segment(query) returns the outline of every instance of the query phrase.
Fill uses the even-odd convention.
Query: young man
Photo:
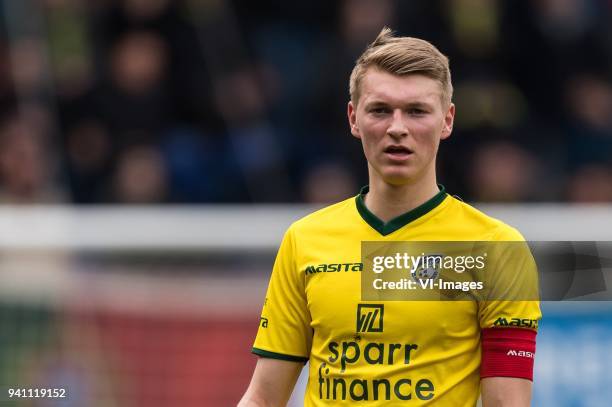
[[[360,57],[351,75],[348,117],[352,135],[361,140],[369,168],[369,184],[358,196],[320,210],[294,223],[286,232],[274,266],[253,351],[260,356],[251,382],[239,406],[285,406],[304,362],[309,361],[309,378],[304,406],[397,405],[474,406],[482,392],[483,406],[529,406],[537,321],[541,318],[538,301],[362,301],[360,275],[363,270],[361,244],[368,241],[519,241],[523,239],[517,231],[450,196],[436,182],[435,160],[440,141],[450,136],[455,113],[448,59],[429,43],[415,38],[395,37],[386,27]],[[495,322],[517,319],[530,322],[522,326],[500,327]]]

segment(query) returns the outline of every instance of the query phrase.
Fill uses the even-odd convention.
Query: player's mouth
[[[397,161],[402,161],[408,159],[414,152],[408,148],[404,146],[398,145],[390,145],[384,149],[385,155],[392,160]]]

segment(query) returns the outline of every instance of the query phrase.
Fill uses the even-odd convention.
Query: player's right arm
[[[296,241],[294,232],[291,227],[284,236],[274,265],[262,311],[259,327],[252,352],[259,356],[251,382],[239,405],[240,407],[285,406],[302,368],[309,358],[313,333],[304,284],[304,273],[296,264]]]
[[[300,362],[294,362],[260,357],[257,362],[250,384],[244,395],[238,405],[238,407],[275,407],[286,406],[301,370],[304,365]]]

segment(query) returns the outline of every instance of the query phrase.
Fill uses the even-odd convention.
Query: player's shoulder
[[[297,232],[309,232],[330,229],[352,222],[356,212],[355,196],[354,196],[337,203],[324,207],[305,216],[296,221],[290,226],[290,230]]]
[[[460,220],[463,226],[468,230],[473,230],[475,234],[487,236],[486,240],[505,241],[525,241],[523,235],[514,227],[496,218],[453,196],[448,196],[452,201],[452,205],[455,218]]]

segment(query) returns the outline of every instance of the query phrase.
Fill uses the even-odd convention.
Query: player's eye
[[[375,107],[371,109],[370,110],[371,113],[380,115],[381,114],[385,114],[389,112],[389,109],[385,107]]]
[[[423,115],[427,113],[425,110],[418,108],[411,108],[413,109],[409,109],[409,114],[413,115],[417,115],[418,116]]]

